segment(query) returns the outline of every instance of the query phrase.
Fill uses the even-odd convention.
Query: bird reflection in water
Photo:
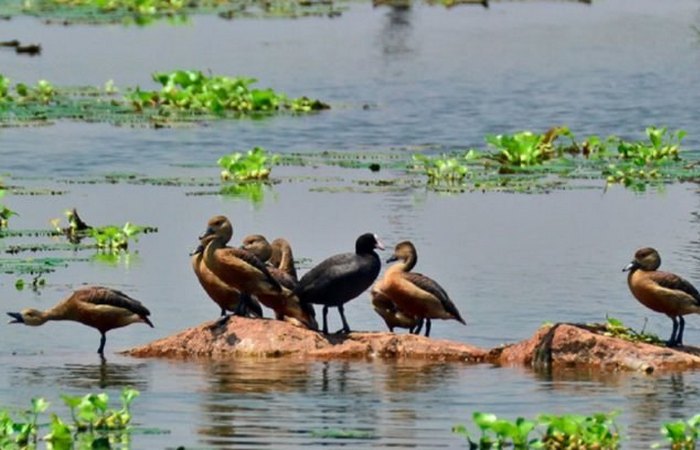
[[[279,360],[275,359],[242,359],[219,361],[202,361],[200,365],[203,373],[203,378],[207,380],[206,390],[200,403],[203,413],[198,432],[204,445],[215,446],[239,446],[270,445],[270,442],[254,442],[253,436],[274,436],[284,439],[284,434],[289,432],[284,420],[269,420],[278,414],[294,414],[287,409],[279,410],[275,409],[276,399],[284,395],[304,395],[313,377],[310,373],[312,362],[283,359]]]
[[[28,385],[65,386],[81,390],[105,389],[131,387],[140,391],[148,390],[148,382],[146,376],[147,363],[127,364],[110,363],[103,359],[99,363],[87,364],[67,363],[61,366],[21,367],[15,367],[11,380],[12,385],[24,387]]]

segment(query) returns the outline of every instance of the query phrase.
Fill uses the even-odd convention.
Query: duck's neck
[[[203,257],[205,264],[209,267],[215,267],[217,263],[215,256],[216,249],[217,250],[225,247],[227,240],[217,236],[208,242],[204,244],[205,248],[203,253]]]

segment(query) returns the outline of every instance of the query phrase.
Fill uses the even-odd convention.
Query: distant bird
[[[682,341],[685,323],[683,316],[692,313],[700,313],[700,293],[690,282],[672,273],[656,270],[660,267],[661,259],[659,254],[654,248],[646,247],[636,251],[634,258],[622,271],[629,271],[628,284],[632,293],[640,303],[654,311],[665,314],[674,322],[671,336],[667,343],[668,347],[676,347],[684,345]]]
[[[382,279],[377,282],[373,288],[373,302],[389,300],[394,303],[396,310],[402,316],[395,315],[391,318],[403,317],[407,325],[409,319],[414,318],[417,322],[413,326],[409,326],[415,334],[419,334],[424,319],[425,321],[425,336],[429,336],[431,327],[431,319],[454,319],[466,325],[458,310],[444,289],[436,282],[423,274],[411,272],[417,261],[417,252],[415,246],[409,241],[402,241],[395,246],[394,253],[386,262],[399,261],[387,269]]]
[[[247,294],[243,294],[239,291],[225,283],[212,272],[206,265],[203,260],[204,246],[200,244],[191,254],[191,262],[193,270],[204,290],[209,296],[221,309],[221,316],[226,317],[228,311],[235,315],[257,318],[263,317],[263,313],[262,308],[258,301]]]
[[[350,333],[350,329],[344,314],[344,304],[360,295],[364,291],[374,282],[380,271],[381,262],[374,249],[384,249],[383,245],[375,234],[365,233],[357,238],[355,246],[355,253],[345,253],[332,256],[319,263],[302,277],[294,291],[302,303],[318,304],[323,305],[323,332],[328,334],[327,319],[328,307],[337,307],[343,324],[342,332]]]
[[[242,248],[252,253],[262,261],[268,264],[267,268],[270,273],[282,286],[282,292],[275,294],[261,294],[260,301],[274,309],[278,320],[285,320],[314,330],[318,329],[313,306],[301,303],[291,292],[297,285],[297,280],[286,271],[276,266],[270,265],[270,259],[276,251],[281,262],[282,258],[290,258],[291,248],[284,239],[274,240],[277,244],[273,246],[263,235],[255,234],[247,236],[243,239]],[[279,240],[286,242],[286,249],[282,250],[279,246]],[[293,269],[293,260],[290,265]]]
[[[316,320],[311,320],[298,303],[295,305],[293,299],[288,302],[287,298],[291,293],[288,289],[283,287],[271,273],[265,263],[258,258],[252,253],[242,248],[226,247],[233,235],[233,228],[231,222],[224,216],[219,215],[211,218],[208,222],[206,231],[200,238],[200,243],[205,246],[203,259],[208,269],[225,283],[241,292],[254,296],[264,305],[274,310],[277,318],[292,319],[294,323],[313,329]]]
[[[101,335],[100,345],[97,352],[103,357],[106,340],[106,333],[110,330],[141,322],[153,327],[152,323],[149,319],[150,312],[142,303],[117,290],[105,287],[92,286],[77,289],[69,296],[48,310],[42,311],[35,309],[25,309],[18,313],[14,312],[6,313],[14,319],[8,323],[23,323],[30,326],[38,326],[52,320],[66,320],[75,321],[97,329]]]

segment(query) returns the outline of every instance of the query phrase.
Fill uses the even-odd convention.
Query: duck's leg
[[[425,319],[426,323],[425,336],[428,337],[429,337],[431,326],[431,321],[430,317]]]
[[[322,328],[323,334],[328,334],[327,320],[328,306],[326,305],[325,304],[322,311],[323,317],[323,330]]]
[[[412,334],[419,335],[422,329],[424,321],[423,319],[420,319],[415,327],[413,327],[410,331]]]
[[[225,309],[223,308],[222,307],[220,316],[222,316],[222,317],[227,315],[227,313]]]
[[[100,346],[99,347],[97,353],[104,357],[104,349],[106,342],[106,334],[103,332],[101,332]]]
[[[342,321],[343,327],[341,331],[344,333],[350,333],[350,328],[346,320],[344,313],[344,306],[339,304],[338,309]]]
[[[681,315],[682,316],[678,316],[679,323],[679,327],[676,338],[674,346],[679,347],[683,346],[682,339],[683,341],[683,335],[685,323],[683,316]]]
[[[668,347],[672,347],[676,346],[677,337],[677,333],[679,326],[678,322],[675,316],[670,316],[671,319],[673,323],[672,333],[670,338],[669,339],[666,343]]]

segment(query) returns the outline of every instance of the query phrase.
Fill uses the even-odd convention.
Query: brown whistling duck
[[[150,312],[142,303],[117,290],[105,287],[92,286],[77,289],[69,296],[48,310],[25,309],[18,313],[12,312],[7,314],[14,319],[9,323],[21,323],[31,326],[39,326],[50,320],[66,320],[75,321],[97,329],[101,333],[101,338],[98,352],[103,358],[106,339],[106,333],[110,330],[141,322],[153,327],[152,323],[149,319]]]
[[[228,310],[235,315],[257,318],[263,317],[262,308],[257,300],[246,294],[242,294],[238,291],[225,283],[212,272],[206,265],[203,260],[204,246],[200,244],[191,254],[191,262],[193,270],[203,288],[208,295],[221,309],[221,316],[226,318]]]
[[[377,284],[374,285],[370,292],[373,309],[383,318],[390,332],[394,332],[394,328],[408,328],[410,333],[415,329],[420,322],[417,318],[405,315],[390,298],[386,296],[378,289]]]
[[[656,270],[660,267],[661,261],[660,256],[656,250],[647,246],[636,251],[634,258],[622,271],[629,271],[628,284],[631,291],[638,301],[651,310],[665,314],[673,321],[672,335],[666,344],[670,347],[677,347],[683,345],[682,341],[685,323],[683,316],[692,313],[700,313],[700,293],[690,282],[672,273]]]
[[[271,246],[272,254],[269,260],[268,259],[269,264],[282,270],[289,274],[294,280],[298,280],[297,274],[293,257],[291,246],[287,240],[283,238],[277,238],[272,241]]]
[[[379,273],[381,266],[381,262],[374,249],[384,249],[383,245],[375,234],[365,233],[357,238],[354,253],[337,254],[326,259],[314,267],[303,276],[294,292],[298,296],[302,303],[319,304],[323,305],[323,332],[328,334],[327,321],[328,307],[337,307],[343,324],[342,332],[349,333],[350,329],[344,314],[344,304],[360,295],[374,282]]]
[[[224,216],[219,215],[210,219],[205,232],[200,238],[200,243],[205,247],[203,259],[207,267],[224,282],[240,291],[255,295],[261,293],[278,293],[282,291],[282,287],[269,272],[265,264],[251,253],[241,248],[227,247],[227,243],[231,240],[233,233],[232,223]]]
[[[262,261],[269,263],[267,268],[270,273],[280,284],[283,288],[282,292],[275,294],[263,294],[259,298],[262,303],[274,309],[278,320],[286,320],[297,325],[301,325],[314,330],[318,328],[315,318],[315,313],[312,306],[308,304],[302,304],[296,296],[290,292],[297,286],[297,280],[290,275],[285,271],[275,266],[270,265],[270,259],[274,251],[273,247],[264,236],[256,234],[247,236],[243,239],[242,248],[252,253]]]
[[[436,282],[423,274],[411,272],[417,261],[417,252],[414,245],[409,241],[402,241],[395,246],[394,253],[386,262],[398,262],[387,269],[382,279],[376,283],[374,290],[391,300],[403,315],[414,318],[419,321],[413,330],[414,334],[419,334],[424,318],[426,323],[425,336],[430,336],[431,319],[454,319],[466,325],[458,310],[443,288]]]

